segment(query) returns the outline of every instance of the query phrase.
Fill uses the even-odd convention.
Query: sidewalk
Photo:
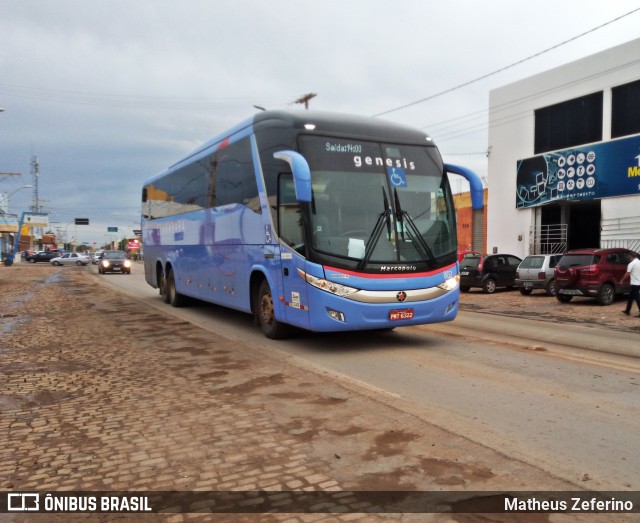
[[[599,306],[593,298],[576,297],[569,303],[561,303],[554,297],[547,296],[543,291],[534,291],[530,296],[524,296],[517,290],[510,291],[499,289],[493,294],[485,294],[479,290],[474,289],[466,293],[461,293],[460,310],[464,311],[488,313],[539,320],[547,322],[568,324],[597,326],[614,330],[640,334],[640,320],[635,303],[630,316],[625,315],[621,312],[626,306],[626,298],[619,297],[611,306]]]

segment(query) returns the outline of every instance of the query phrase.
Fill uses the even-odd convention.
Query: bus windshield
[[[426,146],[393,145],[360,141],[304,136],[300,140],[300,149],[310,165],[313,193],[310,218],[312,235],[311,246],[314,251],[338,258],[358,260],[358,268],[364,268],[371,264],[427,262],[431,266],[442,265],[439,259],[456,251],[455,218],[450,190],[435,148]]]

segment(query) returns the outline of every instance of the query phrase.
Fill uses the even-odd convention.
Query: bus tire
[[[174,273],[170,268],[167,275],[166,292],[165,296],[167,301],[174,307],[180,307],[184,305],[185,301],[185,297],[177,291],[176,287]]]
[[[260,285],[256,302],[256,308],[255,312],[258,324],[266,337],[270,339],[281,339],[287,336],[288,332],[288,326],[278,321],[275,316],[275,309],[273,297],[268,283],[265,278]]]
[[[159,293],[165,303],[168,304],[170,303],[170,297],[167,288],[167,280],[166,271],[162,270],[160,274]]]

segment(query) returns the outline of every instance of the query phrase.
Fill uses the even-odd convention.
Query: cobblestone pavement
[[[560,481],[539,470],[432,425],[353,384],[334,381],[318,372],[296,366],[277,351],[261,352],[149,308],[98,283],[89,268],[18,264],[0,271],[0,490],[155,491],[351,490],[484,491],[520,490],[576,490],[576,486]],[[513,516],[449,514],[320,514],[222,515],[188,514],[0,515],[0,521],[277,521],[296,522],[303,521],[513,521]],[[483,303],[496,297],[465,295],[465,307],[483,308]],[[521,521],[565,521],[561,515],[538,515]],[[516,296],[533,302],[539,298]]]

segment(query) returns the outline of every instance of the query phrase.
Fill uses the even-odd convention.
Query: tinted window
[[[612,113],[611,134],[613,138],[633,134],[640,133],[640,80],[612,88]]]
[[[258,196],[258,190],[251,152],[250,141],[246,138],[225,147],[216,152],[212,158],[211,171],[214,189],[210,199],[212,206],[219,206],[239,203],[247,206],[256,212],[260,212],[261,208]]]
[[[480,262],[481,258],[478,256],[466,256],[461,263],[461,267],[470,268],[477,268]]]
[[[550,257],[549,266],[550,268],[554,268],[562,258],[562,255],[555,255]]]
[[[143,214],[148,218],[159,218],[233,203],[246,205],[256,212],[261,212],[249,138],[246,138],[220,148],[213,154],[201,158],[175,170],[145,187],[142,194],[143,206]]]
[[[602,140],[603,104],[603,92],[599,92],[544,108],[535,111],[535,154],[552,150],[561,149]]]
[[[559,267],[563,269],[570,267],[590,265],[594,264],[598,262],[600,257],[588,254],[578,254],[576,255],[564,255],[559,263]]]

